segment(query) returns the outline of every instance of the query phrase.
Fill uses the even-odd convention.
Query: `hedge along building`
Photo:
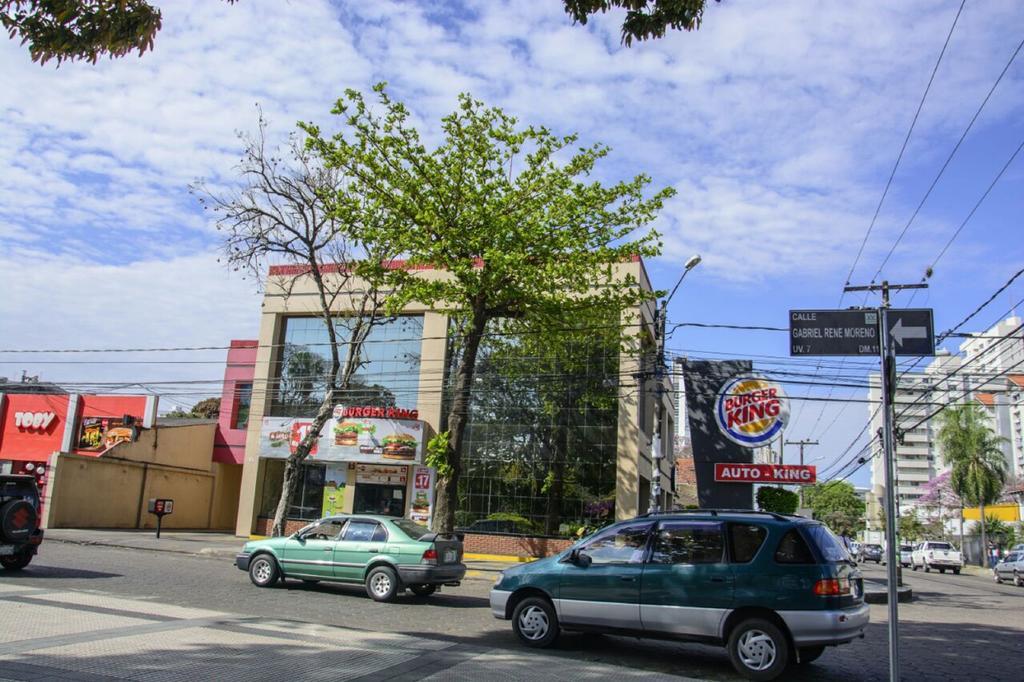
[[[663,446],[662,481],[671,481],[672,390],[663,391],[662,437],[655,441],[656,415],[652,344],[644,343],[642,353],[596,333],[561,353],[537,351],[536,346],[490,330],[479,355],[463,452],[463,469],[456,509],[458,526],[467,527],[489,517],[507,522],[501,528],[529,534],[571,533],[577,526],[611,518],[625,519],[647,510],[650,499],[654,442]],[[433,509],[433,472],[423,466],[424,444],[432,434],[445,429],[451,360],[457,349],[448,313],[411,303],[399,315],[374,327],[364,347],[364,361],[348,394],[337,396],[334,420],[329,420],[303,468],[302,482],[288,513],[290,530],[328,512],[382,512],[427,520]],[[325,393],[322,378],[329,364],[327,333],[319,312],[315,287],[303,266],[273,266],[269,269],[262,309],[254,385],[236,532],[240,535],[268,533],[279,497],[284,460],[312,421]],[[653,339],[653,303],[622,311],[607,327],[638,338]],[[647,292],[652,288],[642,261],[638,257],[614,267],[616,281],[630,277]],[[333,307],[342,342],[346,339],[346,316],[352,313],[352,301],[339,296]],[[444,279],[446,273],[424,267],[417,276]],[[673,501],[671,486],[665,483],[661,504],[669,507]],[[408,440],[396,445],[390,434]]]

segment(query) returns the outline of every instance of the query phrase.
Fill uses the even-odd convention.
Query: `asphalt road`
[[[53,543],[45,544],[35,562],[21,574],[0,572],[0,581],[38,587],[97,592],[116,597],[142,598],[164,604],[221,610],[236,614],[323,624],[380,632],[394,632],[508,650],[529,658],[531,653],[519,645],[506,622],[492,619],[486,602],[491,580],[477,578],[423,600],[408,595],[392,605],[372,602],[358,586],[287,584],[284,588],[258,589],[227,560],[177,554]],[[1024,680],[1024,589],[995,584],[990,578],[905,572],[905,581],[915,589],[915,602],[900,605],[901,647],[904,679],[911,680]],[[709,646],[596,635],[564,634],[552,653],[573,659],[630,666],[634,668],[716,680],[738,680],[721,649]],[[888,680],[886,605],[874,605],[866,639],[827,651],[820,660],[786,677],[791,680]],[[885,568],[864,567],[865,577],[883,577]]]

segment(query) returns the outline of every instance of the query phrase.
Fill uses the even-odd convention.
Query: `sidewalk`
[[[153,530],[46,529],[44,543],[49,542],[62,542],[74,544],[154,551],[218,558],[233,560],[248,538],[238,537],[231,533],[184,531],[162,531],[158,540]],[[467,579],[491,579],[494,574],[515,565],[519,562],[484,561],[467,558],[464,562],[467,567]]]

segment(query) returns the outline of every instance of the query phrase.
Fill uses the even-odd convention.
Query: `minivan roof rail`
[[[787,521],[796,518],[801,519],[804,517],[789,516],[770,511],[743,509],[683,509],[679,510],[654,512],[647,512],[638,516],[638,518],[645,518],[655,516],[683,514],[707,514],[713,516],[720,514],[747,514],[768,515],[778,520]]]

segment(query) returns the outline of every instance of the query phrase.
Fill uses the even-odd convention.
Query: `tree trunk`
[[[982,502],[979,506],[980,514],[981,534],[982,556],[981,566],[987,567],[989,562],[989,552],[986,533],[985,514],[985,506]]]
[[[270,535],[277,537],[285,534],[285,526],[287,518],[287,511],[290,506],[300,479],[301,465],[307,457],[314,444],[318,439],[324,425],[331,416],[333,408],[334,394],[333,389],[328,389],[315,419],[293,454],[286,459],[281,496],[278,502]]]
[[[469,332],[465,335],[463,352],[456,372],[453,390],[453,398],[447,421],[448,433],[447,463],[450,469],[448,475],[438,474],[434,530],[443,533],[451,533],[455,526],[455,509],[462,466],[461,458],[464,434],[468,420],[471,386],[474,377],[477,354],[485,330],[487,319],[482,307],[477,307],[472,312]]]

